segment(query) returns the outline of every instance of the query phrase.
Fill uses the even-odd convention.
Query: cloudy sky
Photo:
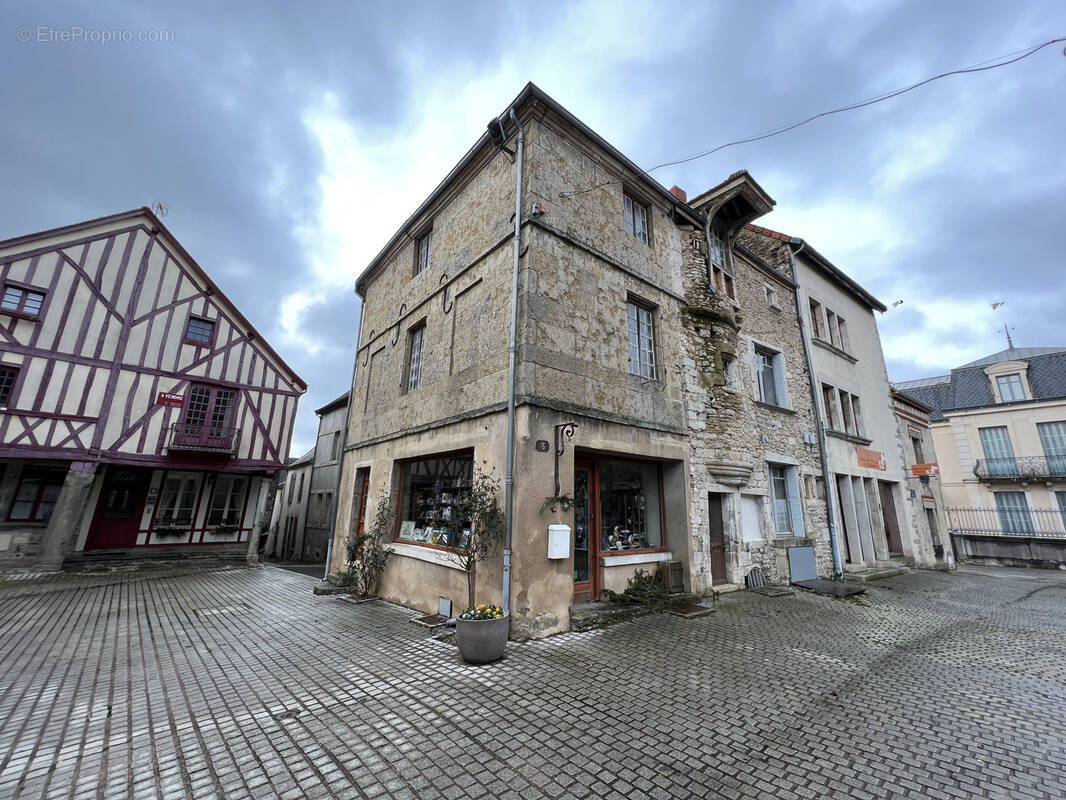
[[[228,3],[115,4],[7,4],[0,14],[5,119],[0,129],[5,181],[0,201],[0,239],[157,202],[168,205],[167,226],[309,384],[293,443],[294,456],[314,442],[316,408],[346,390],[360,310],[352,289],[355,276],[525,83],[531,79],[638,163],[648,167],[1066,34],[1066,4],[1059,2],[896,2],[534,3]],[[748,168],[779,204],[760,223],[805,238],[887,303],[904,300],[879,320],[891,378],[929,376],[1002,348],[1005,321],[1019,346],[1066,345],[1066,275],[1061,234],[1066,228],[1066,60],[1061,43],[1005,69],[943,80],[874,107],[818,121],[802,129],[654,173],[661,182],[698,193],[740,167]],[[105,42],[142,33],[157,42]]]

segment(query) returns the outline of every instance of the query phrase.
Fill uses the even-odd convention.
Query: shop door
[[[712,582],[716,584],[723,583],[727,580],[724,532],[724,495],[715,493],[709,493],[709,521],[710,553]]]
[[[589,602],[598,598],[599,594],[598,580],[599,542],[598,517],[593,465],[588,463],[576,463],[575,468],[574,486],[575,514],[574,545],[573,553],[574,567],[574,604]]]
[[[151,471],[146,469],[126,468],[111,466],[108,471],[85,546],[85,550],[100,549],[135,547]]]
[[[878,483],[885,531],[889,555],[903,555],[903,550],[894,500],[894,496],[891,484],[879,481]]]

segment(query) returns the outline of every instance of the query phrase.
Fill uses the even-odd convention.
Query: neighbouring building
[[[884,312],[886,307],[803,239],[756,226],[748,226],[740,240],[769,259],[777,257],[794,263],[799,292],[826,446],[826,454],[830,475],[834,519],[846,571],[859,572],[875,569],[893,560],[934,567],[931,547],[923,546],[904,508],[906,475],[897,422],[890,400],[890,388],[874,311]]]
[[[339,478],[343,431],[347,410],[348,392],[315,411],[320,420],[308,493],[304,540],[301,561],[325,564],[334,505],[334,496]]]
[[[54,568],[66,559],[82,557],[247,552],[254,561],[275,471],[284,465],[298,399],[306,387],[150,210],[144,208],[0,242],[0,563],[23,562]]]
[[[956,368],[947,375],[896,383],[896,388],[933,409],[930,417],[950,529],[959,559],[1028,563],[1066,563],[1066,348],[1051,347],[1010,348]]]
[[[688,589],[709,590],[717,576],[739,583],[750,565],[761,564],[780,580],[787,579],[787,546],[811,547],[826,571],[825,508],[812,485],[818,471],[813,409],[789,274],[753,253],[731,248],[735,231],[773,203],[745,172],[697,199],[711,218],[712,242],[704,236],[706,217],[678,191],[669,192],[531,83],[511,106],[524,129],[517,347],[514,531],[511,570],[511,635],[531,638],[569,629],[572,605],[624,587],[637,570],[677,561]],[[454,510],[475,469],[503,478],[506,468],[508,366],[515,198],[515,124],[504,118],[505,133],[495,145],[486,133],[372,261],[355,285],[364,305],[341,480],[331,573],[340,570],[344,539],[386,501],[394,507],[393,554],[378,587],[381,596],[408,606],[435,611],[441,596],[463,606],[467,580],[442,547],[469,535]],[[477,573],[478,601],[500,602],[502,560],[482,564]],[[573,532],[566,553],[548,552],[548,527],[565,523]]]
[[[313,447],[301,456],[289,462],[282,478],[277,482],[275,499],[270,526],[271,534],[265,549],[266,555],[287,562],[304,561],[305,534],[308,509],[308,488],[311,482],[315,451]],[[322,561],[326,558],[323,552]]]
[[[919,551],[916,557],[919,563],[951,569],[954,559],[950,544],[936,453],[929,418],[932,408],[893,388],[891,392],[892,407],[897,419],[899,441],[902,445],[906,475],[905,500],[910,516],[910,526],[916,532],[915,547]]]

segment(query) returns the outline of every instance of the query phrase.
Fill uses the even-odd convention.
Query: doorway
[[[727,579],[724,522],[725,512],[724,514],[726,495],[719,493],[709,493],[708,498],[709,528],[711,575],[713,584],[725,583]]]
[[[125,548],[136,546],[151,470],[111,466],[108,470],[85,546],[85,550]]]
[[[598,505],[596,487],[593,479],[594,467],[593,462],[575,462],[574,484],[575,516],[574,545],[573,549],[574,559],[573,575],[574,583],[574,604],[594,601],[599,595],[598,578],[599,542],[597,518]]]
[[[889,555],[894,556],[903,556],[903,550],[894,498],[893,485],[889,483],[878,481],[882,514]]]

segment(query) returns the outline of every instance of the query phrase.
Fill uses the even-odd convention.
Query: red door
[[[126,548],[135,546],[147,492],[151,470],[110,466],[86,542],[86,550],[99,549]]]

